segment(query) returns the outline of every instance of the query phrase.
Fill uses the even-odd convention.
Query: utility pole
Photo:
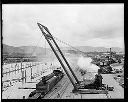
[[[111,47],[110,49],[110,65],[111,63]]]

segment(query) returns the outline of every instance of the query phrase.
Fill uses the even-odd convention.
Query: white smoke
[[[80,68],[84,70],[88,70],[90,66],[90,64],[92,60],[91,58],[86,58],[82,56],[78,59],[78,60],[77,64]]]
[[[78,60],[77,64],[79,67],[81,69],[87,72],[86,73],[84,76],[84,79],[86,76],[86,79],[90,79],[90,77],[93,78],[95,78],[95,76],[98,72],[99,67],[91,63],[92,59],[89,57],[85,57],[81,56]],[[89,75],[89,76],[88,77],[88,75]]]
[[[89,57],[85,57],[81,56],[78,60],[77,65],[78,65],[80,69],[86,70],[88,72],[98,72],[99,67],[91,63],[92,61],[93,60]]]

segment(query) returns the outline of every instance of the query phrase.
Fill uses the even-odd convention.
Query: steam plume
[[[84,78],[88,79],[93,78],[94,78],[98,71],[99,67],[91,63],[92,59],[88,57],[85,57],[81,56],[78,60],[77,64],[79,67],[81,69],[87,72],[86,73],[84,76]]]

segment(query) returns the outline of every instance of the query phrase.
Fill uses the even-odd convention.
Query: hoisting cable
[[[41,39],[42,35],[41,36],[36,44],[36,46],[34,46],[33,50],[29,57],[33,57],[32,56],[36,50],[37,47]],[[21,60],[21,64],[23,60],[23,59],[22,57]]]
[[[45,42],[45,56],[46,54],[46,40],[44,38]]]
[[[65,42],[61,40],[54,36],[53,36],[55,39],[61,43],[62,43],[72,48],[73,49],[74,49],[80,52],[84,53],[86,53],[76,48]]]
[[[75,79],[78,84],[79,82],[79,81],[71,68],[65,57],[57,44],[52,36],[50,32],[49,32],[53,41],[55,45],[59,51],[61,55],[68,67]]]
[[[31,54],[30,56],[31,58],[34,52],[35,52],[38,45],[41,39],[42,35],[41,36],[38,41]]]
[[[79,81],[71,68],[65,57],[57,44],[53,37],[48,28],[43,25],[39,23],[37,23],[40,29],[45,37],[49,44],[50,45],[51,44],[50,40],[52,40],[58,50],[66,64],[71,72],[77,83],[79,83]],[[46,32],[44,32],[45,29]],[[52,45],[51,47],[53,47]],[[57,57],[57,56],[56,55],[56,57]]]

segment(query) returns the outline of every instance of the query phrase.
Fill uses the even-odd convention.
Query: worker
[[[96,89],[99,89],[99,87],[102,87],[102,79],[103,79],[100,73],[101,73],[101,69],[98,69],[98,74],[95,75],[95,85]]]
[[[25,99],[25,96],[23,96],[23,99]]]
[[[42,81],[45,85],[46,83],[46,76],[43,76],[42,79]]]

